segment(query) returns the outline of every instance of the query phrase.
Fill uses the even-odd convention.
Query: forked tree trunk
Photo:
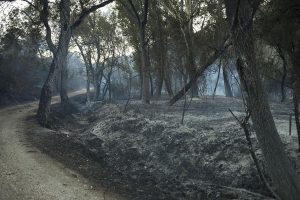
[[[39,121],[43,126],[47,126],[50,111],[51,101],[52,96],[55,84],[55,81],[58,74],[67,57],[69,43],[70,41],[71,33],[69,29],[66,33],[62,33],[60,36],[58,48],[56,53],[50,66],[50,68],[48,76],[42,88],[37,116]]]
[[[150,71],[150,64],[147,52],[146,31],[146,26],[148,22],[149,6],[149,0],[144,0],[143,3],[141,2],[142,9],[141,12],[137,12],[137,8],[135,6],[132,2],[132,1],[129,0],[125,2],[119,1],[123,6],[133,22],[134,22],[137,29],[137,33],[139,42],[138,46],[141,54],[141,68],[140,66],[141,72],[141,76],[140,78],[142,82],[141,87],[141,97],[143,102],[147,104],[151,103],[150,102],[150,79],[149,75]]]
[[[50,111],[51,101],[52,96],[54,88],[55,81],[57,77],[59,71],[65,68],[67,58],[68,50],[69,45],[71,37],[71,27],[69,26],[70,18],[70,0],[65,0],[60,2],[60,17],[61,27],[58,45],[56,52],[55,52],[53,60],[51,64],[48,76],[42,88],[37,116],[39,121],[43,126],[47,126]],[[69,104],[68,103],[68,98],[65,89],[61,92],[62,102]],[[64,85],[63,79],[61,85]]]
[[[83,10],[80,15],[74,23],[70,25],[71,4],[70,0],[61,0],[59,4],[60,16],[60,33],[57,50],[53,45],[51,39],[51,30],[49,26],[48,19],[48,13],[49,15],[48,6],[48,0],[40,2],[43,4],[43,10],[40,17],[46,27],[46,39],[48,44],[51,44],[50,48],[53,49],[50,51],[55,51],[48,75],[42,89],[40,98],[39,107],[37,112],[37,116],[39,121],[43,126],[47,125],[50,111],[51,99],[53,93],[54,85],[57,74],[63,67],[66,63],[69,45],[71,37],[72,31],[81,24],[84,19],[91,13],[104,6],[114,1],[112,0],[108,0],[91,7],[91,9]],[[62,95],[65,102],[67,98],[66,92]]]
[[[246,99],[248,106],[250,110],[254,128],[265,159],[267,168],[270,174],[277,192],[280,197],[284,200],[298,200],[300,196],[300,180],[291,162],[286,155],[283,144],[280,138],[275,125],[266,96],[257,68],[256,63],[255,53],[252,35],[252,18],[258,6],[258,1],[252,0],[225,0],[226,12],[227,16],[230,21],[232,37],[233,37],[236,54],[238,56],[237,65],[238,73],[243,87],[247,94]]]

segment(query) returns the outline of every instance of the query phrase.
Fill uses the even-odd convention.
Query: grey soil
[[[0,196],[0,200],[16,200],[20,199],[25,200],[33,199],[44,200],[48,200],[52,199],[59,200],[82,200],[86,199],[90,200],[103,199],[113,199],[117,200],[122,199],[119,195],[108,192],[105,189],[101,188],[94,189],[90,182],[75,172],[66,168],[65,166],[59,163],[37,149],[27,142],[24,133],[31,126],[37,126],[25,120],[30,116],[34,115],[34,111],[37,107],[37,103],[31,103],[29,104],[15,106],[3,109],[0,110]]]

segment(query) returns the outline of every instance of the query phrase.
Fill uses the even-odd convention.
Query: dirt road
[[[20,105],[7,108],[0,110],[0,200],[52,200],[75,200],[112,199],[118,200],[123,198],[116,194],[112,194],[103,189],[94,190],[88,181],[78,174],[68,169],[61,164],[42,153],[37,149],[31,146],[25,139],[24,131],[31,124],[25,120],[28,116],[33,115],[35,110],[37,107],[37,103],[30,103],[28,104]]]

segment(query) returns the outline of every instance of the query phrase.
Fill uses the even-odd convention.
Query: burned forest
[[[137,0],[0,0],[0,200],[196,200],[300,200],[300,118],[299,113],[300,91],[300,2],[296,0]]]

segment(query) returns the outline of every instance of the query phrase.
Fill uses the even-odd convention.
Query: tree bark
[[[57,91],[61,92],[60,93],[61,101],[61,106],[63,110],[66,110],[66,108],[69,108],[69,100],[67,92],[67,57],[65,57],[65,61],[64,62],[60,68],[59,72],[61,72],[61,76],[57,80],[59,87]],[[48,2],[49,1],[46,0],[42,1],[43,8],[40,13],[40,17],[45,27],[46,31],[46,41],[50,51],[51,51],[53,55],[56,53],[57,49],[52,40],[51,31],[51,29],[49,25],[49,7]],[[70,15],[65,12],[69,12],[68,8],[69,4],[69,1],[64,1],[66,2],[61,1],[60,6],[60,17],[61,23],[67,24],[69,23]]]
[[[228,76],[228,71],[226,67],[227,66],[223,66],[223,73],[224,85],[225,93],[226,97],[233,97],[232,88],[231,90],[230,82]]]
[[[300,50],[297,51],[296,47],[291,53],[290,51],[292,63],[293,81],[293,100],[294,108],[295,120],[298,138],[299,148],[299,152],[300,150],[300,128],[299,109],[299,103],[300,85],[300,68],[299,70],[300,62]]]
[[[55,55],[54,56],[52,63],[50,66],[50,70],[47,78],[42,88],[37,116],[39,120],[40,123],[44,126],[46,126],[48,122],[48,119],[50,111],[51,100],[57,75],[67,56],[68,49],[68,45],[70,40],[70,33],[65,33],[67,34],[61,34],[59,41],[59,44],[58,49]]]
[[[90,104],[91,99],[90,96],[90,80],[91,79],[87,78],[86,87],[86,104]],[[88,77],[88,74],[87,75]]]
[[[141,73],[143,78],[142,81],[142,101],[147,104],[151,103],[150,102],[150,86],[149,67],[150,69],[149,62],[147,52],[147,45],[145,35],[145,27],[140,26],[139,29],[140,50],[141,52]]]
[[[155,96],[158,100],[161,96],[161,94],[163,83],[163,70],[164,69],[160,68],[158,70],[157,68],[157,73],[156,77],[157,77],[155,82],[156,84],[155,83],[156,87],[155,92]]]
[[[170,74],[165,73],[164,78],[166,90],[167,90],[169,97],[172,97],[174,94],[172,88],[171,79],[169,75]]]
[[[285,58],[285,56],[279,44],[277,47],[277,49],[278,53],[281,59],[282,59],[283,65],[283,71],[281,83],[281,102],[284,102],[286,98],[285,83],[285,82],[287,75],[287,62]]]
[[[61,105],[63,112],[68,112],[70,108],[71,105],[70,104],[67,91],[68,74],[67,69],[67,57],[65,57],[65,60],[63,66],[62,64],[61,77],[61,84],[60,93]]]
[[[293,98],[294,110],[296,126],[298,138],[299,146],[299,152],[300,150],[300,128],[299,109],[299,103],[300,85],[300,67],[299,69],[300,63],[300,47],[294,44],[292,44],[292,48],[288,50],[292,63],[292,71],[291,69],[293,76],[292,75],[293,83]]]
[[[90,89],[90,85],[92,81],[91,78],[94,77],[93,69],[91,61],[88,57],[90,57],[89,56],[85,54],[82,46],[79,42],[76,37],[73,37],[73,39],[75,43],[79,50],[84,62],[86,71],[87,85],[87,95],[86,93],[87,98],[87,102],[89,103],[91,99]],[[89,54],[88,52],[87,54]]]
[[[293,92],[293,97],[294,111],[296,127],[298,138],[298,151],[300,151],[300,127],[299,110],[299,97],[300,85],[297,79],[296,79],[293,85],[294,85]]]
[[[251,113],[254,128],[270,174],[277,192],[281,199],[288,200],[295,200],[299,199],[300,193],[300,180],[298,175],[293,167],[284,150],[284,147],[277,131],[266,96],[257,68],[256,63],[255,53],[252,35],[252,25],[253,15],[258,7],[260,1],[252,0],[225,0],[226,13],[230,22],[232,37],[234,41],[235,52],[237,57],[237,68],[241,83],[247,95],[246,100]]]
[[[98,100],[100,95],[101,85],[102,80],[103,76],[103,69],[101,69],[99,73],[97,73],[96,81],[95,90],[95,100]]]
[[[61,70],[63,66],[66,62],[71,35],[73,30],[79,26],[82,22],[89,14],[106,5],[114,1],[115,0],[107,0],[96,5],[92,6],[88,9],[83,10],[73,24],[70,24],[70,11],[71,13],[70,4],[70,0],[61,0],[59,5],[60,13],[60,34],[57,49],[53,44],[51,38],[51,31],[50,27],[48,23],[48,0],[44,0],[42,3],[43,5],[43,9],[40,16],[46,28],[46,39],[48,44],[50,44],[50,49],[55,52],[53,58],[47,78],[42,88],[37,116],[39,121],[43,126],[47,126],[50,110],[51,100],[54,88],[55,81],[57,77],[57,73]]]
[[[61,30],[59,38],[58,46],[51,64],[48,76],[42,88],[37,116],[40,122],[43,126],[47,126],[50,110],[51,100],[53,92],[55,82],[58,72],[62,69],[66,62],[71,35],[71,29],[69,25],[70,19],[70,0],[64,0],[66,1],[61,1],[60,6],[61,26]],[[67,103],[68,99],[66,94],[62,93],[62,102]]]

